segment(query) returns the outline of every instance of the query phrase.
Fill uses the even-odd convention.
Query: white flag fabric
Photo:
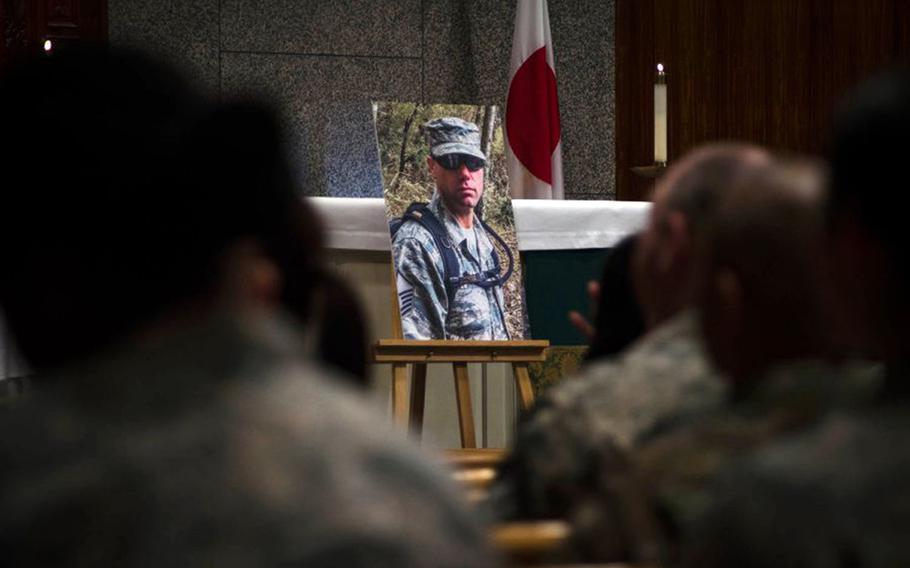
[[[517,0],[510,70],[510,82],[506,104],[505,132],[507,143],[507,159],[510,191],[513,199],[564,199],[561,153],[560,124],[554,59],[546,0]]]

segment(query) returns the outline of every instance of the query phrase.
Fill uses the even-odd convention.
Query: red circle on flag
[[[519,68],[512,79],[507,97],[506,118],[506,130],[509,144],[514,155],[532,174],[548,184],[552,184],[552,171],[551,156],[560,140],[560,127],[555,74],[546,59],[546,47],[541,47],[530,55]]]

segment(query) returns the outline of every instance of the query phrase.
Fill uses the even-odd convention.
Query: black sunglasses
[[[485,167],[485,160],[474,156],[463,154],[445,154],[438,157],[434,157],[434,160],[447,170],[458,170],[463,163],[470,172],[475,172]]]

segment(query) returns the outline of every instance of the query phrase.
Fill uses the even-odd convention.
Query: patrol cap
[[[480,144],[480,132],[475,124],[456,117],[444,117],[429,121],[424,126],[425,133],[431,156],[437,157],[449,154],[464,154],[487,160],[481,149]]]

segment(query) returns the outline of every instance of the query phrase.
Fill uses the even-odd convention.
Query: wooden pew
[[[445,462],[453,469],[452,475],[457,484],[464,488],[468,501],[473,504],[477,504],[487,498],[490,486],[496,478],[498,468],[507,454],[507,449],[453,449],[444,451]]]

